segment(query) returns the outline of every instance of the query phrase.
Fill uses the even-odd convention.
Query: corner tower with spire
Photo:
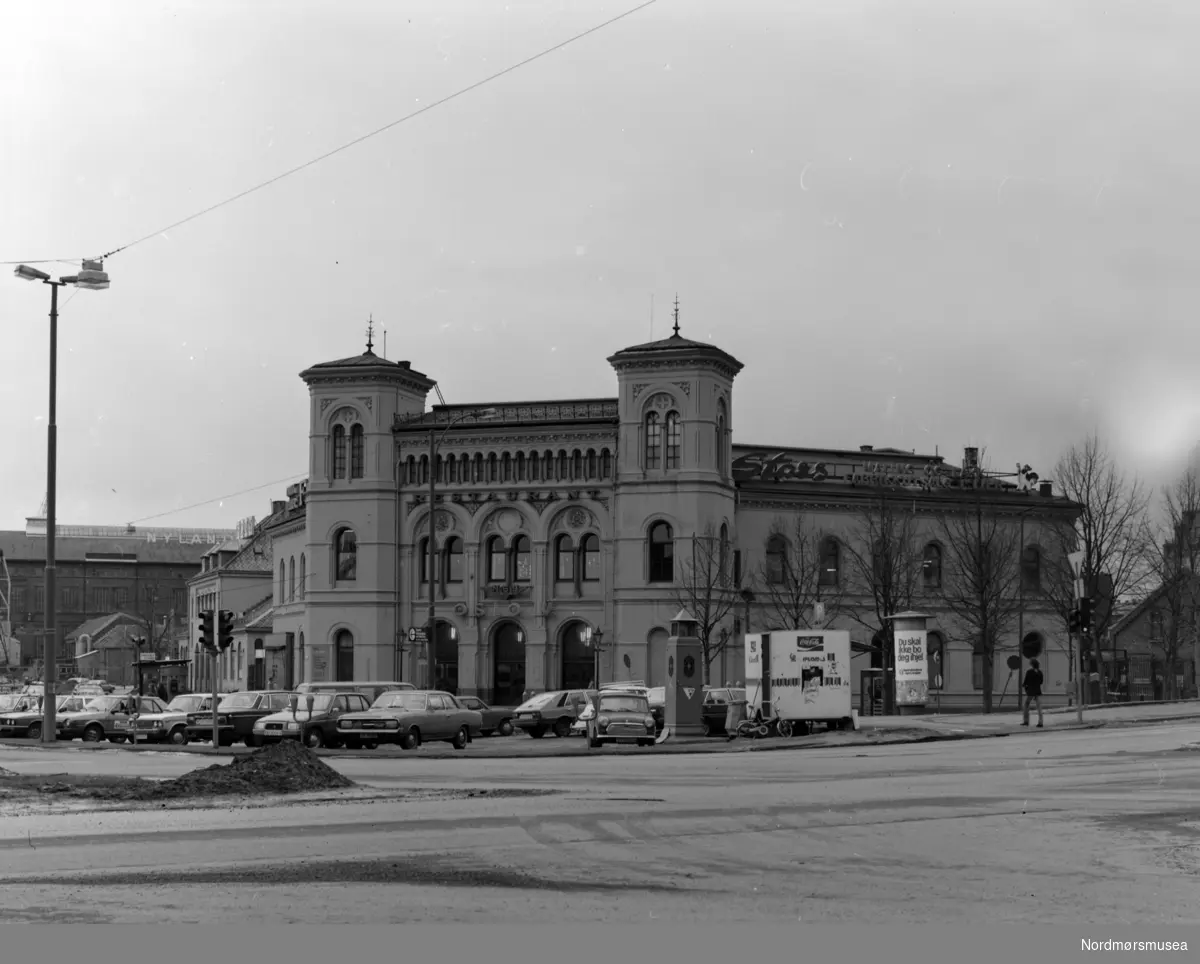
[[[623,349],[608,359],[618,378],[618,452],[613,529],[618,534],[616,547],[618,640],[646,641],[651,627],[666,625],[673,617],[671,587],[680,585],[687,575],[695,539],[709,536],[734,538],[735,490],[731,474],[732,386],[743,364],[715,345],[682,337],[677,297],[671,337]],[[657,680],[665,679],[665,640],[649,639],[647,675]]]
[[[374,319],[368,323],[366,349],[361,355],[315,364],[301,373],[310,393],[310,439],[306,529],[306,566],[303,590],[306,603],[305,680],[394,679],[398,601],[397,536],[398,502],[393,426],[396,417],[421,413],[434,382],[405,361],[387,361],[374,353]]]

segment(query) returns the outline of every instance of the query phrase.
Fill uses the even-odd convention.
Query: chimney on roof
[[[965,472],[973,472],[978,470],[979,466],[979,451],[977,447],[965,447],[962,467]]]
[[[873,451],[873,445],[860,445],[860,451],[865,453]]]
[[[282,512],[285,510],[287,503],[283,500],[271,500],[272,514],[277,514]]]
[[[1051,481],[1044,481],[1039,484],[1039,494],[1044,497],[1053,497],[1053,486]]]

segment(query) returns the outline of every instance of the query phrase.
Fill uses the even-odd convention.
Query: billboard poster
[[[806,721],[846,719],[851,715],[850,639],[847,631],[798,631],[772,633],[769,671],[771,683],[771,698],[778,714],[783,719]]]
[[[927,702],[929,675],[927,655],[927,635],[925,630],[904,629],[894,633],[896,705],[923,705]]]

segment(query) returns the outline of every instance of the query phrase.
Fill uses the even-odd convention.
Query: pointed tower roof
[[[618,371],[691,360],[696,361],[705,360],[715,364],[732,378],[745,366],[736,358],[711,343],[700,342],[682,337],[680,333],[679,300],[676,296],[673,313],[673,334],[666,338],[629,347],[609,357],[608,361]]]

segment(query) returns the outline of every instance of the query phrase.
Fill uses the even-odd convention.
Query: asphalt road
[[[319,922],[643,920],[661,919],[929,921],[1198,922],[1200,914],[1200,749],[1180,749],[1200,740],[1200,723],[1113,730],[1046,731],[978,741],[746,754],[569,757],[513,760],[470,758],[332,758],[328,762],[380,796],[371,800],[212,809],[20,814],[0,809],[0,920],[54,921]],[[118,772],[167,777],[213,761],[186,754],[46,751],[0,748],[0,765],[19,772]],[[413,789],[556,789],[555,796],[387,799]]]

